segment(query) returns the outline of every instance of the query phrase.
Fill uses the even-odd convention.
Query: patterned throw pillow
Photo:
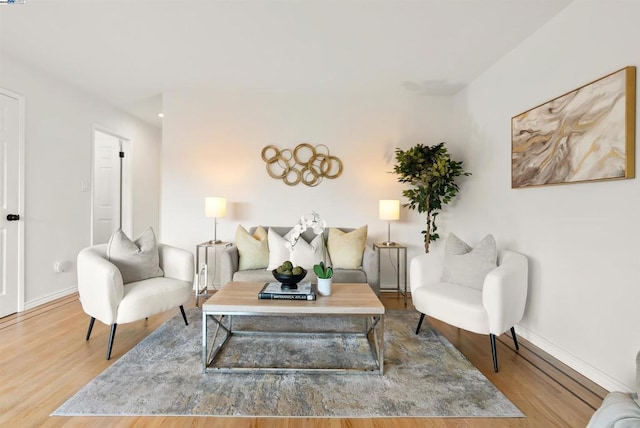
[[[269,252],[267,238],[267,233],[263,227],[258,227],[252,235],[248,233],[245,228],[239,225],[236,231],[235,240],[239,255],[239,270],[260,269],[266,268],[269,262]]]
[[[448,236],[445,246],[444,264],[442,276],[442,281],[482,290],[484,279],[489,272],[497,267],[497,251],[494,237],[490,234],[485,237],[473,248],[452,233]]]
[[[148,228],[137,238],[133,241],[120,229],[115,231],[111,237],[107,247],[107,257],[109,261],[118,267],[122,275],[123,283],[127,283],[144,280],[145,279],[164,276],[164,273],[159,265],[159,256],[156,238],[152,228]]]

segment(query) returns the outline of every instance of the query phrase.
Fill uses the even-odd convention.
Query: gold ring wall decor
[[[273,145],[269,145],[263,148],[261,155],[262,159],[266,164],[266,168],[270,177],[277,179],[282,179],[285,184],[292,186],[302,183],[311,187],[316,186],[321,182],[323,178],[332,179],[339,177],[342,173],[343,169],[343,165],[340,159],[335,156],[330,155],[328,147],[323,144],[315,146],[315,147],[308,143],[301,143],[293,149],[285,149],[281,150]]]

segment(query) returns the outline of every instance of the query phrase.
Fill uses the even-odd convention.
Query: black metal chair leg
[[[188,325],[188,323],[187,319],[183,305],[180,305],[180,310],[183,318],[186,325]]]
[[[416,331],[416,335],[418,334],[425,316],[424,312],[423,314],[422,312],[421,314],[418,325]]]
[[[517,350],[519,350],[519,345],[517,339],[516,333],[514,327],[511,327],[511,333],[514,343],[516,351]]]
[[[497,358],[496,341],[496,337],[494,334],[490,334],[491,347],[492,351],[492,355],[494,370],[494,372],[498,373],[498,362]]]
[[[111,327],[111,329],[106,358],[108,360],[110,360],[111,353],[115,336],[117,324],[115,322]]]
[[[91,317],[86,336],[86,338],[87,342],[90,338],[91,333],[94,325],[95,319],[94,317]]]

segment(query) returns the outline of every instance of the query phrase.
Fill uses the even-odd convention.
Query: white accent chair
[[[96,319],[112,327],[107,350],[106,359],[110,359],[117,325],[137,321],[179,306],[185,323],[188,324],[183,305],[189,301],[193,289],[194,269],[193,254],[186,250],[158,243],[159,263],[160,267],[164,272],[164,276],[151,278],[124,284],[121,272],[107,257],[107,243],[86,248],[80,251],[77,258],[78,289],[83,311],[91,317],[86,339],[89,340],[94,323]]]
[[[608,393],[601,405],[592,416],[586,428],[640,428],[640,351],[636,356],[636,382],[633,392],[629,392],[613,391]]]
[[[491,343],[494,371],[498,372],[495,338],[510,329],[516,349],[519,349],[514,326],[523,318],[527,295],[528,273],[528,262],[525,256],[515,252],[503,250],[498,255],[498,266],[486,275],[481,290],[456,284],[441,281],[444,260],[444,256],[439,254],[426,254],[414,257],[410,263],[410,281],[411,295],[414,306],[422,314],[415,333],[418,334],[425,315],[432,317],[459,328],[480,334],[489,334]]]

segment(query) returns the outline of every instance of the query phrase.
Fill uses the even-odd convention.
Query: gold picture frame
[[[511,121],[512,155],[512,188],[518,188],[559,184],[631,178],[635,178],[635,118],[636,66],[628,66],[621,69],[513,117]]]

